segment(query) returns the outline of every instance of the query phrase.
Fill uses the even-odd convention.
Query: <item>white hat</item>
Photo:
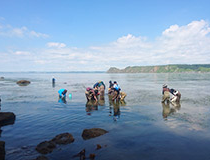
[[[167,86],[167,84],[165,84],[164,83],[163,88],[166,88]]]

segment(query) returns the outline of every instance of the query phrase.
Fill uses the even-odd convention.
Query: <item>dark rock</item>
[[[4,141],[0,141],[0,160],[5,160],[5,142]]]
[[[30,84],[30,81],[26,80],[22,80],[15,82],[20,86],[26,86]]]
[[[103,147],[99,144],[97,144],[97,148],[96,149],[98,150],[102,148]]]
[[[95,158],[95,154],[90,154],[89,157],[91,160],[94,160]]]
[[[43,141],[45,142],[41,142],[41,143],[37,145],[36,149],[39,153],[43,154],[47,154],[52,152],[55,147],[56,149],[56,144],[54,142],[50,141]]]
[[[73,142],[74,142],[74,140],[73,136],[69,133],[63,133],[56,136],[56,137],[51,140],[52,141],[56,143],[57,144],[69,144]]]
[[[15,114],[11,112],[0,112],[0,126],[9,125],[10,124],[14,124],[15,118]]]
[[[0,81],[3,81],[4,79],[4,77],[0,77]]]
[[[80,160],[85,160],[86,156],[85,158],[85,154],[86,152],[84,148],[82,151],[81,151],[77,154],[73,156],[73,158],[78,157],[80,157]]]
[[[83,139],[85,140],[97,137],[107,133],[109,132],[103,129],[97,128],[93,128],[91,129],[84,129],[82,135]]]
[[[74,142],[74,140],[73,136],[69,133],[64,133],[60,134],[53,138],[52,140],[48,141],[41,142],[38,146],[37,144],[36,150],[40,153],[45,154],[50,153],[52,152],[55,147],[56,149],[56,144],[69,144],[73,142]]]
[[[44,156],[39,156],[34,160],[48,160],[48,158]]]

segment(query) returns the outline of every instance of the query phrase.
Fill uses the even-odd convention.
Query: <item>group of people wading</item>
[[[103,81],[99,81],[93,85],[93,88],[89,87],[87,87],[85,93],[87,101],[88,102],[98,102],[98,99],[101,104],[104,103],[104,99],[105,91],[106,87]],[[165,84],[163,85],[162,96],[162,101],[161,101],[163,105],[164,105],[166,101],[168,105],[170,103],[174,105],[175,106],[180,106],[181,93],[179,91],[172,88],[168,88],[167,84]],[[109,85],[108,92],[109,100],[124,103],[124,100],[126,96],[127,96],[125,92],[122,92],[120,87],[118,83],[115,80],[114,82],[110,81],[109,80]],[[57,92],[59,93],[59,98],[64,99],[65,99],[67,91],[66,89],[61,89]],[[69,98],[71,98],[71,94],[69,94]],[[170,94],[172,94],[172,97],[170,97]]]
[[[87,87],[85,93],[87,100],[88,101],[93,100],[97,102],[99,96],[99,99],[103,100],[104,99],[105,91],[106,88],[104,82],[102,81],[100,81],[96,83],[93,86],[93,88],[89,87]],[[122,92],[120,87],[118,83],[115,80],[113,84],[112,81],[109,81],[109,85],[108,92],[109,97],[111,97],[113,101],[117,101],[121,100],[119,101],[124,101],[124,99],[126,96],[125,92]]]

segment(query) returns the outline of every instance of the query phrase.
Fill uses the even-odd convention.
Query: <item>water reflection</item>
[[[114,110],[113,118],[114,122],[115,121],[119,118],[120,118],[120,102],[118,101],[115,102],[114,100],[113,105],[113,112]]]
[[[66,98],[67,97],[61,97],[59,96],[58,102],[61,103],[62,103],[66,104],[67,103]]]
[[[94,100],[90,100],[86,102],[86,111],[88,115],[91,115],[91,111],[96,110],[98,110],[98,102]]]
[[[113,114],[113,120],[115,121],[120,118],[120,112],[121,114],[120,110],[120,106],[126,106],[126,103],[123,99],[122,101],[120,100],[114,101],[112,100],[113,96],[112,95],[108,95],[109,97],[109,116],[112,116]]]
[[[52,87],[55,88],[55,83],[52,83]]]
[[[165,120],[167,120],[167,117],[172,114],[175,113],[179,110],[180,110],[181,106],[181,104],[176,102],[168,103],[170,102],[166,103],[162,103],[162,109],[163,107],[162,115]]]
[[[104,106],[105,104],[105,99],[103,95],[100,95],[99,98],[98,102],[100,106]]]

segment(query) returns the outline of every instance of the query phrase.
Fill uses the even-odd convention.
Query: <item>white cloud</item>
[[[30,37],[41,38],[45,38],[50,37],[47,34],[36,32],[32,30],[31,32],[27,27],[24,26],[19,28],[12,27],[11,25],[0,25],[0,36],[13,37],[20,37],[18,38]]]
[[[40,33],[34,31],[30,31],[29,35],[33,37],[42,38],[47,38],[50,37],[46,34]]]
[[[47,43],[48,48],[49,47],[53,47],[60,48],[66,47],[66,44],[57,42],[51,42]]]
[[[15,60],[23,62],[27,66],[28,70],[35,70],[35,68],[30,68],[30,66],[36,67],[38,66],[43,69],[50,71],[83,70],[107,70],[109,67],[114,66],[121,68],[134,65],[154,65],[177,64],[201,64],[210,63],[210,27],[208,22],[203,20],[198,21],[194,21],[184,26],[180,26],[176,24],[171,26],[162,32],[162,34],[154,40],[151,41],[144,37],[136,36],[130,34],[120,37],[115,41],[103,46],[92,46],[88,48],[75,48],[67,46],[63,43],[57,42],[50,42],[46,44],[46,48],[34,50],[29,52],[25,51],[18,51],[14,52],[18,58],[13,58],[13,64]],[[19,30],[14,33],[21,35],[28,29],[23,27]],[[30,63],[35,65],[27,65],[27,57]],[[17,56],[19,55],[25,55],[23,56]],[[2,61],[0,58],[0,64]]]
[[[13,54],[20,55],[30,55],[30,52],[24,51],[17,51]]]

